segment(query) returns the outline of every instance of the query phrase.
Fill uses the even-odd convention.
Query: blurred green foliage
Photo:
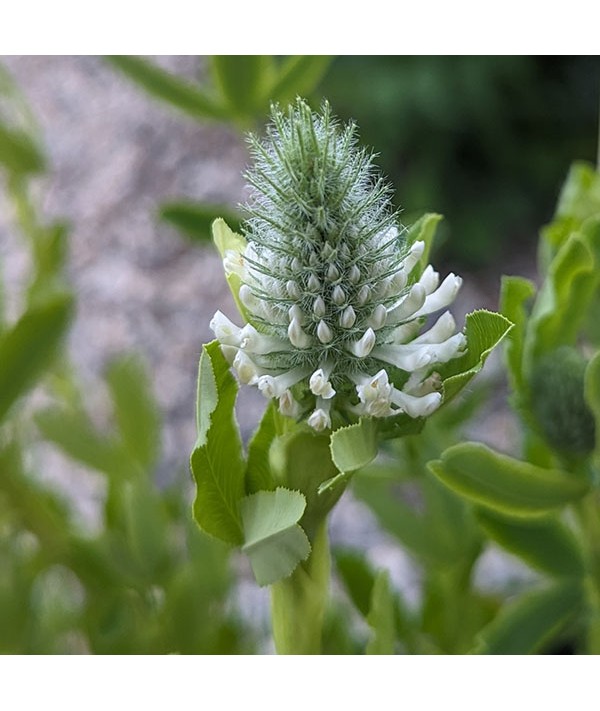
[[[348,56],[335,59],[320,88],[341,118],[355,118],[361,130],[361,139],[380,153],[378,161],[396,187],[396,197],[408,225],[425,210],[445,214],[443,255],[465,267],[495,265],[515,249],[532,248],[536,227],[550,217],[556,194],[573,158],[593,160],[596,154],[600,61],[599,57],[461,56]]]
[[[14,299],[23,305],[16,319],[0,318],[0,653],[196,653],[227,654],[253,651],[254,641],[232,602],[233,582],[227,549],[200,531],[190,516],[191,504],[182,471],[175,485],[162,492],[153,482],[160,451],[161,422],[151,385],[138,356],[121,356],[110,364],[105,375],[112,406],[112,429],[108,432],[94,424],[87,408],[89,393],[79,383],[63,348],[76,302],[65,274],[69,229],[63,224],[44,224],[32,195],[30,177],[43,169],[46,163],[32,122],[8,76],[0,72],[0,168],[16,224],[29,253],[31,264],[28,287]],[[68,457],[97,472],[105,488],[96,531],[78,521],[77,504],[48,481],[47,450],[40,446],[40,435]],[[32,391],[44,391],[47,404],[43,409],[33,404]]]

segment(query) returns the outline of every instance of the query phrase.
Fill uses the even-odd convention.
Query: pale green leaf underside
[[[308,558],[311,548],[308,538],[298,523],[304,512],[306,505],[305,497],[300,492],[279,488],[274,491],[261,491],[244,498],[241,503],[241,512],[244,535],[244,543],[242,549],[249,557],[251,566],[258,584],[262,586],[269,585],[289,576],[300,562]]]
[[[333,461],[339,471],[345,473],[354,471],[368,464],[376,457],[378,448],[377,443],[377,426],[372,418],[361,418],[358,423],[337,430],[332,434],[330,447]]]
[[[526,517],[543,515],[583,496],[590,486],[585,479],[561,470],[543,468],[497,453],[480,443],[463,443],[451,447],[443,453],[441,459],[430,462],[428,467],[442,482],[458,493],[471,501],[508,515]]]
[[[213,240],[221,257],[224,258],[227,252],[231,252],[242,255],[247,245],[246,241],[244,237],[232,231],[223,218],[217,218],[212,225],[212,230]],[[239,293],[242,283],[239,275],[234,272],[226,276],[229,287],[238,309],[246,321],[249,321],[249,315],[246,309],[239,299]]]
[[[387,571],[382,571],[376,576],[371,595],[371,606],[366,619],[373,631],[372,636],[367,645],[366,653],[370,655],[392,655],[394,651],[395,633],[394,602]]]

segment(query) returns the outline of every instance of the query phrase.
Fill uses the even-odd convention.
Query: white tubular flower
[[[226,250],[223,260],[223,264],[225,273],[228,276],[235,273],[243,279],[246,275],[244,259],[242,255],[234,250]]]
[[[405,412],[409,417],[426,417],[441,403],[434,367],[462,353],[465,343],[449,313],[443,313],[431,329],[419,335],[425,316],[449,306],[462,283],[453,273],[442,281],[431,266],[423,264],[425,242],[406,243],[406,233],[391,205],[391,190],[377,173],[371,154],[357,147],[355,126],[341,126],[331,115],[328,105],[315,115],[301,99],[285,114],[275,108],[265,139],[249,138],[254,165],[246,176],[253,190],[243,237],[233,236],[234,249],[222,251],[226,270],[248,322],[241,329],[218,311],[210,325],[242,382],[257,386],[265,397],[277,399],[281,414],[303,420],[319,432],[359,415],[382,418]]]
[[[308,418],[308,424],[314,429],[319,432],[331,427],[330,409],[331,405],[330,401],[317,397],[317,407]]]
[[[279,411],[286,416],[296,418],[301,414],[301,410],[300,406],[293,396],[290,390],[286,390],[279,398]]]
[[[242,351],[239,349],[233,360],[233,366],[236,371],[241,383],[253,385],[258,383],[258,379],[261,372],[254,362]]]
[[[299,367],[292,370],[288,371],[276,376],[267,375],[263,375],[259,377],[256,384],[261,393],[268,399],[281,397],[288,389],[306,377],[309,371],[306,368]]]
[[[226,317],[221,311],[217,311],[209,324],[219,342],[223,345],[239,347],[241,338],[242,329],[237,326]]]
[[[392,402],[398,406],[401,411],[414,418],[419,417],[426,417],[433,413],[440,405],[442,400],[441,393],[435,392],[419,396],[414,396],[398,390],[394,389],[391,396]]]
[[[329,363],[322,366],[311,375],[309,382],[309,388],[314,395],[320,396],[324,399],[330,399],[334,397],[336,393],[329,380],[329,377],[333,369],[333,365]]]
[[[389,382],[388,373],[383,369],[371,378],[363,376],[355,376],[353,379],[357,385],[356,390],[360,401],[364,406],[363,410],[365,414],[377,417],[381,417],[392,414],[391,406],[391,396],[393,388]]]

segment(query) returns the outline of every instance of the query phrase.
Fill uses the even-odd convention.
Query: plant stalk
[[[326,520],[320,524],[312,542],[312,551],[308,559],[297,567],[291,576],[274,584],[271,589],[272,624],[275,647],[278,654],[293,655],[316,655],[321,653],[321,641],[324,616],[328,598],[330,574],[330,554]]]

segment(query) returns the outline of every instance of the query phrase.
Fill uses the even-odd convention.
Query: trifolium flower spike
[[[317,431],[331,428],[337,414],[344,423],[359,416],[388,417],[403,412],[412,417],[426,417],[442,403],[435,366],[458,356],[465,347],[464,335],[455,333],[455,322],[447,311],[422,336],[418,333],[427,317],[451,304],[462,282],[452,273],[442,281],[432,267],[420,268],[425,243],[406,244],[403,227],[391,205],[391,189],[378,174],[371,154],[358,146],[355,125],[342,126],[332,117],[327,103],[315,114],[301,99],[286,113],[275,107],[264,140],[251,136],[249,140],[254,165],[245,176],[254,191],[246,207],[250,215],[244,226],[245,247],[224,252],[225,273],[239,280],[239,302],[249,323],[240,328],[218,311],[210,325],[241,382],[256,386],[267,399],[275,398],[282,414],[305,420]]]

